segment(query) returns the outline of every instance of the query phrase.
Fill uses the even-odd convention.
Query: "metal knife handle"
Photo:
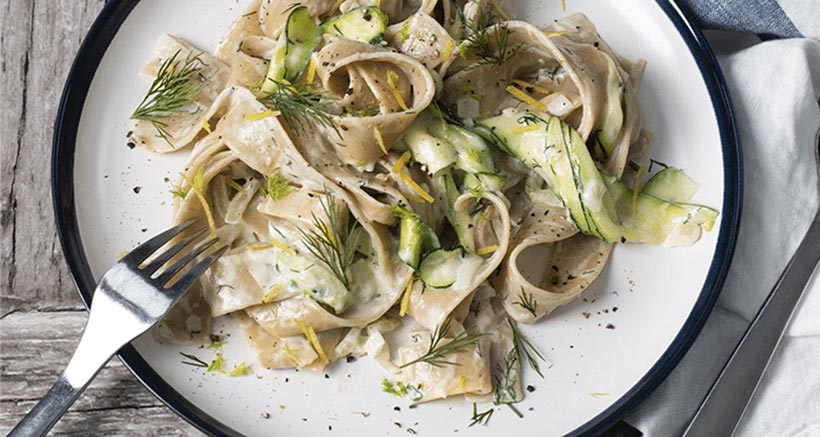
[[[691,422],[684,433],[685,437],[706,436],[730,436],[736,428],[749,402],[779,343],[793,313],[820,258],[820,212],[818,212],[805,236],[789,262],[778,282],[746,332]]]

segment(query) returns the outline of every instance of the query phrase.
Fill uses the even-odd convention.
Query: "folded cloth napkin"
[[[702,28],[722,30],[707,33],[707,38],[715,51],[726,79],[733,102],[744,161],[744,190],[741,223],[735,255],[722,293],[714,310],[697,340],[674,371],[646,400],[627,416],[626,421],[648,436],[677,436],[682,433],[756,313],[773,287],[809,226],[818,207],[817,134],[820,127],[820,5],[814,0],[682,0],[680,5],[689,11]],[[736,432],[736,436],[820,436],[820,274],[816,271],[787,331]]]

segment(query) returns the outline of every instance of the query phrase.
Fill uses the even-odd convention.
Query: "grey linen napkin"
[[[700,27],[722,31],[705,33],[717,55],[733,100],[744,162],[744,191],[740,230],[735,255],[722,293],[702,332],[676,369],[648,398],[626,417],[627,422],[649,436],[676,436],[681,434],[781,273],[809,226],[819,203],[816,148],[816,137],[820,124],[820,3],[813,0],[682,0],[680,4],[691,12]],[[737,431],[737,436],[820,436],[820,280],[816,271],[806,294]]]

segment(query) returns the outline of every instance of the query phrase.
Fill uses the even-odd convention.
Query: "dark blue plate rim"
[[[687,15],[673,0],[656,0],[682,36],[697,64],[711,98],[720,133],[724,166],[724,199],[718,240],[714,256],[699,298],[679,333],[664,353],[642,379],[611,406],[569,435],[596,435],[605,431],[636,406],[658,386],[678,363],[700,332],[723,286],[733,255],[739,226],[742,197],[742,159],[729,92],[717,62],[706,40]],[[75,207],[74,184],[74,154],[80,117],[91,82],[102,58],[115,35],[139,0],[112,0],[104,7],[88,32],[73,63],[65,84],[55,123],[52,156],[52,195],[57,229],[67,264],[84,303],[89,307],[96,284],[90,269],[80,236]],[[220,436],[237,436],[241,434],[206,413],[184,397],[161,378],[133,347],[129,345],[119,351],[119,358],[152,393],[180,416],[205,433]]]

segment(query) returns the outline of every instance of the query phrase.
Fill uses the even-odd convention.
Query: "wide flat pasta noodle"
[[[322,371],[326,365],[336,359],[334,351],[342,335],[342,330],[334,330],[317,333],[317,338],[328,361],[322,360],[311,342],[303,335],[297,335],[286,337],[277,337],[264,330],[249,317],[240,312],[233,315],[244,332],[247,340],[255,352],[260,364],[269,369],[277,369],[298,367],[310,369],[316,371]]]
[[[372,163],[384,155],[383,146],[388,151],[403,132],[413,121],[418,113],[430,104],[435,94],[435,84],[428,70],[418,61],[408,56],[343,38],[336,38],[321,48],[316,56],[317,68],[316,73],[330,97],[339,99],[338,106],[354,114],[332,116],[335,129],[324,136],[331,141],[340,157],[347,163],[362,166]],[[375,111],[375,115],[359,115],[364,110]]]
[[[393,24],[387,29],[385,37],[392,46],[397,47],[399,51],[417,60],[430,70],[436,70],[440,76],[444,76],[446,69],[458,55],[457,50],[457,43],[440,23],[427,14],[420,12],[413,15],[403,22]],[[414,29],[411,35],[408,29]]]
[[[193,103],[162,118],[161,122],[164,135],[148,120],[138,120],[130,135],[131,141],[156,153],[168,153],[189,145],[202,131],[203,112],[207,111],[227,83],[229,72],[229,67],[212,55],[203,52],[183,41],[168,35],[161,35],[156,42],[153,59],[143,67],[142,74],[151,81],[157,76],[160,67],[165,60],[175,57],[175,66],[182,66],[187,59],[198,57],[198,61],[192,61],[200,66],[200,72],[192,79],[201,83],[202,88],[196,95]]]
[[[577,233],[575,226],[567,219],[564,210],[556,208],[544,208],[536,206],[515,236],[511,244],[512,249],[503,264],[499,275],[492,282],[502,293],[504,307],[508,314],[519,322],[532,323],[549,314],[557,308],[572,301],[594,281],[604,268],[612,246],[596,238]],[[546,261],[543,265],[545,271],[541,277],[532,277],[533,265],[526,266],[526,252],[535,248],[542,249],[537,258]]]

